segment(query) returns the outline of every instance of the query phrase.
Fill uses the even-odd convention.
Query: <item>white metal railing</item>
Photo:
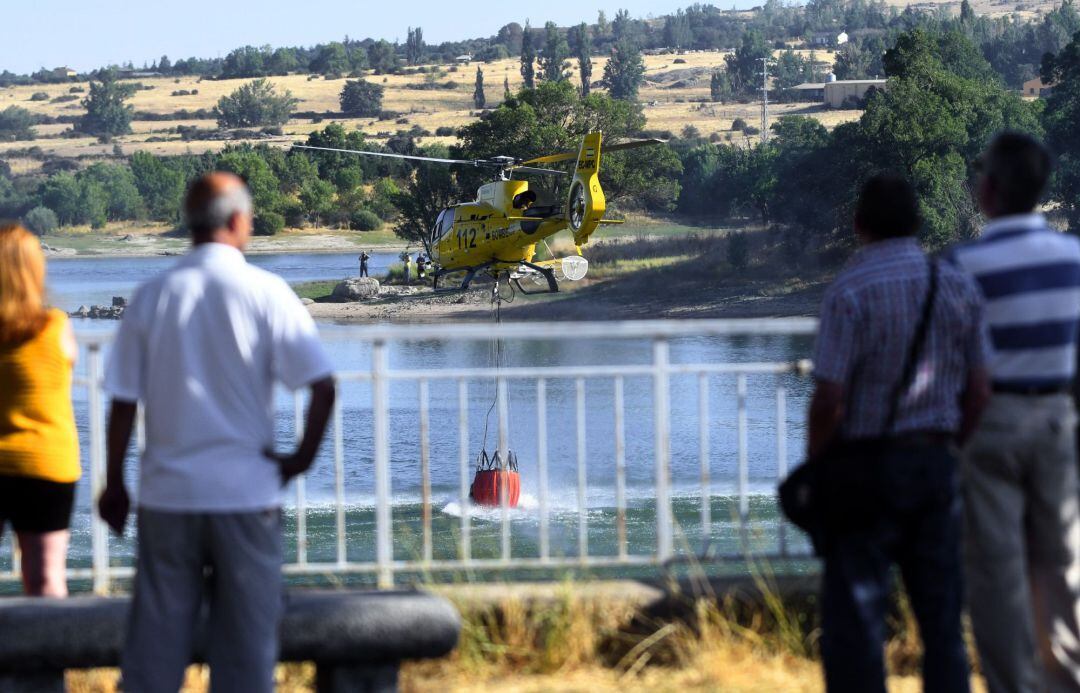
[[[382,588],[393,586],[396,573],[409,572],[548,569],[662,565],[686,558],[705,558],[717,524],[711,514],[714,484],[710,460],[710,378],[722,376],[735,378],[737,444],[735,486],[736,518],[741,547],[751,533],[748,448],[747,377],[772,375],[775,380],[775,449],[777,478],[787,476],[787,391],[782,377],[809,372],[809,361],[673,364],[670,351],[671,339],[747,335],[813,335],[817,320],[809,319],[667,321],[364,326],[332,330],[325,338],[370,346],[370,368],[337,372],[338,383],[365,383],[370,390],[372,450],[363,460],[346,460],[341,396],[335,406],[328,439],[333,467],[333,561],[309,560],[307,487],[302,477],[295,484],[295,555],[288,558],[283,571],[292,575],[371,574]],[[501,460],[508,459],[509,406],[508,383],[533,382],[535,389],[537,536],[535,555],[514,555],[511,513],[504,499],[496,521],[500,524],[497,555],[477,557],[473,549],[475,522],[467,510],[474,458],[469,436],[469,383],[481,379],[497,383],[497,449]],[[480,342],[496,338],[506,341],[605,339],[650,341],[651,361],[642,364],[488,368],[390,369],[387,346],[396,342],[431,340]],[[421,549],[412,559],[395,559],[391,486],[390,385],[407,381],[417,384],[416,439],[419,443]],[[701,551],[676,551],[676,529],[672,511],[670,385],[672,376],[697,377],[697,399]],[[655,523],[651,551],[630,551],[627,525],[626,380],[637,376],[651,380]],[[587,383],[607,379],[613,387],[611,444],[615,481],[615,551],[602,554],[590,553],[586,477]],[[456,384],[458,493],[461,510],[454,558],[434,558],[432,489],[430,387],[436,383]],[[549,483],[548,385],[555,380],[573,381],[574,431],[576,438],[576,556],[558,556],[552,545],[551,489]],[[105,478],[105,434],[102,361],[109,335],[79,335],[86,354],[85,374],[75,380],[87,392],[89,498],[97,498]],[[369,536],[349,535],[347,522],[346,463],[372,464],[374,481],[374,560],[349,560],[348,551],[353,541],[371,541]],[[89,567],[71,567],[69,578],[92,580],[94,591],[108,591],[110,579],[130,577],[134,567],[110,561],[110,539],[105,524],[91,510]],[[765,557],[795,557],[782,521],[778,529],[778,549]],[[294,397],[295,437],[302,437],[303,405],[301,392]],[[0,583],[20,579],[14,553],[10,570],[0,573]],[[140,419],[136,436],[141,450],[144,435]]]

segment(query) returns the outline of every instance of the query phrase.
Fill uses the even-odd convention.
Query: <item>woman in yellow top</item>
[[[24,590],[27,595],[66,597],[66,557],[75,484],[80,475],[78,442],[70,393],[77,347],[65,313],[44,306],[45,262],[38,239],[17,224],[0,224],[0,540],[5,525],[10,523],[20,544]]]

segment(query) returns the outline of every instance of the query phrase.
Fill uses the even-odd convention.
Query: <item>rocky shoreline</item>
[[[121,319],[127,306],[127,300],[123,297],[112,297],[112,305],[108,306],[100,305],[91,305],[93,306],[80,305],[78,309],[70,313],[69,316],[74,318],[93,319],[102,319],[117,320]]]

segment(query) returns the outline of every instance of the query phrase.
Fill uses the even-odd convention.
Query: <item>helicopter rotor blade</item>
[[[647,139],[635,140],[622,143],[602,146],[602,152],[607,152],[627,150],[648,146],[666,143],[662,140],[654,138]],[[524,165],[560,163],[565,161],[576,160],[578,156],[578,152],[563,152],[555,154],[538,157],[522,162]]]
[[[318,147],[294,144],[292,148],[297,149],[301,149],[355,154],[360,155],[421,161],[449,164],[464,165],[481,165],[477,162],[472,160],[462,160],[432,157],[417,156],[392,153],[322,147]]]
[[[561,176],[566,176],[567,172],[558,170],[533,167],[531,166],[515,165],[506,168],[511,172],[515,173],[519,172],[524,173],[531,173],[544,175]]]

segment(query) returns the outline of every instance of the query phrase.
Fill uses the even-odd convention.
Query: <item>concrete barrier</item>
[[[286,610],[282,626],[280,662],[312,661],[316,666],[316,689],[321,692],[379,693],[396,690],[399,665],[403,660],[437,658],[448,654],[456,645],[462,623],[456,610],[446,599],[423,592],[291,591],[286,594]],[[69,668],[118,667],[130,603],[129,598],[76,597],[60,600],[18,598],[0,599],[0,692],[64,691],[63,671]],[[204,662],[205,621],[196,640],[192,661]]]

